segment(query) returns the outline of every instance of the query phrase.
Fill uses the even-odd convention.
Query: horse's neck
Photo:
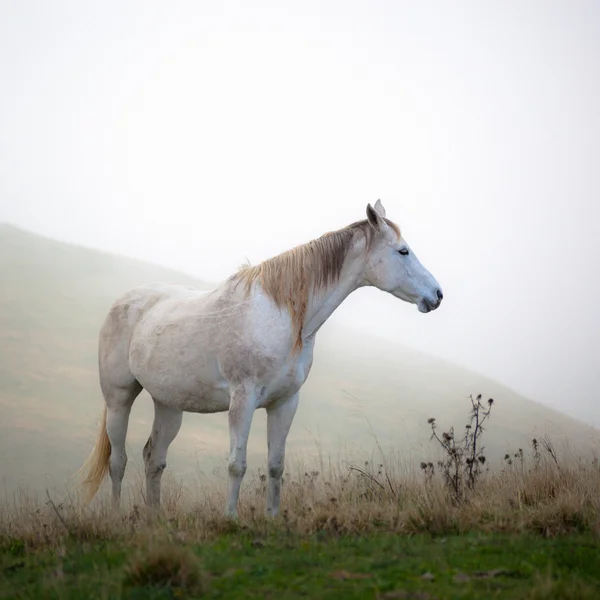
[[[314,295],[310,298],[303,329],[303,337],[308,338],[315,334],[322,325],[352,292],[364,285],[364,256],[351,256],[347,258],[338,281],[334,284]]]

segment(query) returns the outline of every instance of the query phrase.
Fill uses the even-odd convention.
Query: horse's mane
[[[291,314],[295,337],[294,352],[302,349],[302,330],[310,293],[319,291],[338,281],[348,252],[356,235],[363,235],[366,241],[366,251],[370,248],[375,232],[366,219],[351,224],[339,230],[329,232],[316,239],[288,250],[255,266],[247,265],[242,266],[232,279],[245,282],[247,294],[254,283],[258,281],[266,294],[280,307],[286,306]],[[385,218],[386,223],[400,236],[400,231],[397,225]]]

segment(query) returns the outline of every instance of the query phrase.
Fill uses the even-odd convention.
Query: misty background
[[[597,380],[600,364],[597,300],[600,290],[600,115],[600,5],[596,2],[250,2],[35,2],[0,1],[0,220],[61,240],[144,259],[215,283],[229,276],[246,258],[254,263],[363,217],[366,204],[380,199],[417,254],[442,285],[446,297],[440,310],[427,315],[377,290],[358,290],[331,318],[337,324],[364,330],[485,374],[531,398],[596,426],[600,425]]]

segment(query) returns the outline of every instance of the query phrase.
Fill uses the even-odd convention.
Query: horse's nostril
[[[439,290],[438,288],[437,293],[437,297],[440,302],[443,298],[443,294],[440,288]]]

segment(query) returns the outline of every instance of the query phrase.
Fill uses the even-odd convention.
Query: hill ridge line
[[[65,240],[58,239],[45,234],[34,231],[21,226],[6,222],[0,222],[0,235],[4,230],[25,236],[33,237],[45,242],[68,247],[69,249],[98,254],[104,257],[119,261],[127,261],[131,263],[135,263],[156,269],[159,269],[172,272],[176,276],[193,280],[200,285],[199,289],[204,289],[211,288],[219,284],[216,282],[208,282],[195,275],[186,272],[180,269],[160,264],[143,259],[116,252]]]

